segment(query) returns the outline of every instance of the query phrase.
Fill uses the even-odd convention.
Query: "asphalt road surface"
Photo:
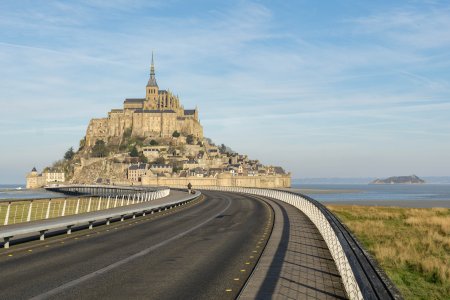
[[[10,249],[0,249],[0,299],[188,299],[235,299],[252,270],[264,247],[272,227],[273,213],[269,206],[263,202],[243,195],[220,192],[204,192],[205,198],[189,205],[160,213],[113,223],[109,226],[100,226],[91,230],[82,230],[69,235],[62,235],[49,238],[44,241],[35,241],[17,245]]]

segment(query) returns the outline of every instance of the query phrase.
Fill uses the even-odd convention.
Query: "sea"
[[[49,192],[44,189],[34,189],[30,190],[25,188],[25,185],[21,184],[0,184],[0,200],[9,199],[30,199],[53,198],[62,197],[60,193]]]
[[[292,189],[299,189],[309,196],[319,201],[329,202],[350,201],[403,201],[410,200],[433,201],[450,201],[450,184],[379,184],[375,185],[371,184],[293,184]]]
[[[359,184],[296,184],[291,185],[293,189],[300,189],[301,192],[321,202],[354,202],[381,201],[406,201],[411,200],[430,201],[450,201],[450,184],[428,184],[406,185],[381,185]],[[31,190],[27,190],[23,184],[0,184],[0,200],[9,199],[31,199],[57,197],[61,197],[61,194],[49,192],[43,189]]]

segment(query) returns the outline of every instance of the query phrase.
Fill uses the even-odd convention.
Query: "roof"
[[[177,113],[173,110],[148,110],[140,109],[136,109],[135,112],[140,113]]]
[[[184,115],[194,115],[195,113],[195,109],[191,109],[187,110],[184,110]]]
[[[153,164],[152,163],[151,168],[172,168],[172,166],[167,164]]]
[[[128,167],[129,170],[135,170],[142,169],[146,169],[147,165],[145,163],[141,163],[139,164],[133,164]]]
[[[33,167],[32,172],[37,172],[37,171],[35,167]]]
[[[274,167],[274,172],[277,174],[286,174],[283,168],[281,167]]]
[[[143,98],[128,98],[126,99],[125,99],[124,103],[141,103],[145,101],[145,99]]]

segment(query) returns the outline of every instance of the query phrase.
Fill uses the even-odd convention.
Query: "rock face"
[[[410,175],[412,176],[399,176],[391,177],[384,179],[377,179],[371,182],[370,184],[422,184],[426,183],[426,182],[415,175]]]
[[[76,169],[73,177],[70,182],[73,184],[81,184],[104,183],[108,183],[113,182],[118,184],[127,181],[126,175],[127,165],[119,163],[115,163],[112,159],[102,158],[97,159],[90,159],[93,161],[89,163]],[[104,181],[98,181],[100,180],[106,180]]]

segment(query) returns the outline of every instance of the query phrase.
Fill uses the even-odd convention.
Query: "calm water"
[[[450,201],[450,184],[435,184],[413,185],[378,185],[356,184],[293,184],[292,188],[304,189],[336,191],[331,193],[314,193],[308,194],[313,198],[322,201],[353,201],[376,200],[391,200],[395,201],[404,200],[446,200]],[[36,190],[27,190],[24,185],[0,185],[0,199],[23,199],[38,198],[61,197],[61,194],[57,193],[48,192],[42,189]]]
[[[293,184],[291,188],[322,190],[329,190],[336,191],[336,193],[312,193],[308,195],[315,199],[322,201],[350,201],[379,200],[393,200],[397,201],[406,200],[450,200],[450,184],[434,184],[412,185],[379,185],[357,184]]]
[[[62,194],[45,191],[44,189],[32,190],[27,190],[24,185],[17,184],[17,185],[0,185],[0,199],[32,199],[56,197],[61,197]]]

